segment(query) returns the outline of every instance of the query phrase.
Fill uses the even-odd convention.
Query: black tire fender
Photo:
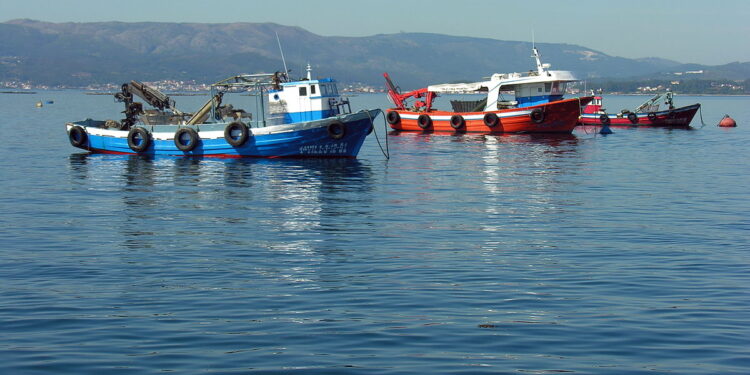
[[[498,125],[499,123],[499,117],[494,113],[489,113],[485,114],[483,119],[484,123],[487,127],[492,128]]]
[[[530,116],[532,120],[534,123],[539,124],[543,122],[545,118],[545,114],[543,109],[541,108],[536,108],[531,111]]]
[[[638,116],[634,113],[629,113],[627,117],[631,124],[637,124],[639,121]]]
[[[429,115],[423,114],[421,114],[417,119],[417,124],[420,128],[424,130],[429,128],[432,124],[432,120]]]
[[[457,115],[452,115],[450,119],[450,124],[453,129],[457,130],[461,129],[465,127],[465,119],[460,115],[455,114]]]
[[[327,127],[327,132],[329,137],[336,140],[341,139],[346,135],[346,125],[339,121],[334,121],[329,123]]]
[[[656,114],[653,112],[651,112],[647,114],[647,117],[650,121],[654,121],[656,118]]]
[[[610,119],[608,115],[606,114],[601,114],[599,117],[600,123],[606,125],[610,123]]]
[[[239,122],[232,122],[225,127],[224,136],[227,143],[234,147],[239,147],[245,144],[245,143],[249,137],[249,129],[245,123]],[[239,135],[234,135],[238,132],[239,130]]]
[[[70,142],[74,147],[82,148],[87,144],[88,136],[84,128],[80,126],[76,125],[72,126],[68,133]]]
[[[395,111],[391,111],[387,113],[386,118],[388,123],[392,125],[398,124],[401,120],[399,113]]]
[[[175,133],[174,138],[174,142],[177,148],[182,151],[187,152],[191,151],[196,148],[200,138],[197,132],[191,128],[186,127],[178,129]],[[187,135],[187,143],[182,142],[185,135]]]
[[[130,129],[127,137],[128,145],[133,151],[138,152],[142,152],[146,150],[149,146],[151,142],[151,134],[145,128],[141,127],[134,127]],[[141,137],[141,141],[139,144],[137,141],[137,137]]]

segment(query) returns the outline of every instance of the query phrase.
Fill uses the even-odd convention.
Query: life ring
[[[386,118],[388,123],[392,125],[394,125],[400,122],[400,117],[399,113],[394,111],[391,111],[387,113]]]
[[[606,114],[601,114],[599,118],[601,124],[602,124],[606,125],[610,123],[610,119],[608,115]]]
[[[327,132],[329,137],[336,140],[343,138],[346,134],[346,125],[339,121],[334,121],[327,125]]]
[[[128,145],[133,151],[137,152],[141,152],[145,151],[148,147],[151,141],[151,136],[149,132],[145,129],[141,127],[133,127],[129,132],[127,137]]]
[[[77,126],[72,126],[69,132],[69,139],[71,144],[75,147],[82,147],[86,145],[88,136],[85,130],[81,126],[75,125]]]
[[[422,129],[428,129],[432,124],[432,120],[429,115],[424,114],[420,114],[417,120],[417,122],[418,126]]]
[[[198,134],[195,130],[191,128],[185,127],[177,130],[174,137],[174,142],[177,148],[182,151],[187,152],[192,151],[197,145],[200,138]]]
[[[638,116],[634,113],[629,113],[627,117],[631,124],[637,124],[639,121]]]
[[[488,113],[486,114],[485,114],[483,119],[484,123],[487,127],[492,128],[498,125],[499,124],[499,120],[498,116],[494,113]]]
[[[656,114],[653,112],[651,112],[647,114],[647,117],[650,121],[654,121],[656,118]]]
[[[537,124],[539,124],[543,122],[545,118],[545,114],[542,108],[536,108],[531,111],[530,116],[533,122]]]
[[[450,119],[450,124],[453,129],[458,130],[464,127],[465,127],[465,119],[460,115],[452,115]]]
[[[248,126],[241,122],[232,122],[225,127],[224,136],[227,143],[234,147],[238,147],[243,145],[247,140],[249,136],[249,131]]]

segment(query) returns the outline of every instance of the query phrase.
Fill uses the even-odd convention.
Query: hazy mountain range
[[[302,76],[307,62],[313,65],[315,77],[332,76],[342,82],[358,82],[379,86],[383,84],[382,73],[386,71],[404,88],[416,88],[432,83],[438,83],[479,80],[495,72],[526,71],[534,67],[530,43],[524,42],[420,33],[383,34],[364,37],[319,36],[300,28],[268,23],[201,24],[195,23],[131,23],[113,22],[91,23],[52,23],[27,20],[13,20],[0,24],[0,81],[17,80],[40,84],[81,86],[93,83],[119,83],[134,79],[149,81],[170,79],[212,82],[237,73],[273,72],[283,70],[276,35],[280,38],[288,68],[293,70],[292,76]],[[565,44],[536,43],[544,62],[552,63],[553,69],[572,70],[581,78],[676,77],[664,73],[704,71],[699,74],[682,74],[682,78],[726,79],[741,80],[750,78],[750,62],[711,66],[681,63],[659,58],[631,59],[612,56],[581,46]]]

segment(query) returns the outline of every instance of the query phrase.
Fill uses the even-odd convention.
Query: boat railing
[[[255,128],[268,126],[269,122],[278,121],[277,116],[271,117],[267,117],[265,111],[264,93],[278,86],[279,82],[279,74],[260,73],[258,74],[246,74],[238,75],[226,78],[211,85],[211,97],[220,96],[226,93],[246,93],[250,96],[255,96],[256,116],[249,117],[248,125]],[[220,102],[209,100],[211,117],[216,118],[220,117],[217,112]]]

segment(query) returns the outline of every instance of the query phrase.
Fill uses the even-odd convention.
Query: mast
[[[532,47],[533,53],[533,57],[535,58],[537,67],[537,71],[539,75],[543,75],[545,71],[544,72],[544,67],[540,59],[540,55],[538,51],[535,46]]]
[[[279,37],[277,32],[275,32],[277,40],[277,42],[279,47],[282,60],[284,67],[284,73],[287,74],[289,73],[285,60],[283,53],[283,49],[282,49]]]

